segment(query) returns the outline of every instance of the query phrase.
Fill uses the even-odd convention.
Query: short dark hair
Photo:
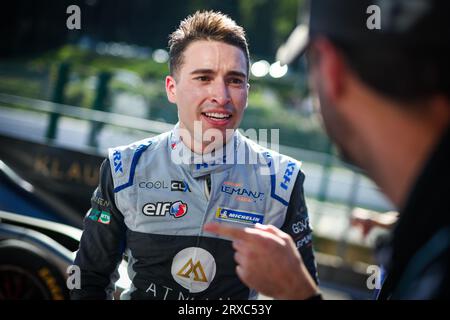
[[[245,55],[247,66],[247,75],[249,70],[249,54],[248,45],[244,29],[233,20],[226,15],[220,12],[208,11],[198,11],[181,22],[177,30],[172,33],[169,37],[169,67],[170,73],[173,77],[183,63],[183,53],[190,43],[199,40],[220,41],[237,47],[241,49]]]
[[[411,46],[403,46],[399,44],[388,44],[381,46],[351,44],[338,39],[330,38],[328,39],[340,50],[349,66],[358,76],[361,80],[381,94],[400,102],[411,104],[419,104],[423,101],[437,94],[443,94],[450,99],[450,51],[448,46],[437,47]]]

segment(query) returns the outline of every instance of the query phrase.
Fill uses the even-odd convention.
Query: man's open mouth
[[[211,119],[218,120],[225,120],[231,118],[232,116],[231,114],[219,113],[203,113],[201,114]]]

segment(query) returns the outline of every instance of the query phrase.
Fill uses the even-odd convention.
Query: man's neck
[[[215,150],[221,149],[229,142],[232,137],[235,131],[230,132],[230,135],[225,138],[226,142],[220,141],[203,141],[203,142],[195,140],[191,135],[187,133],[186,129],[183,128],[183,126],[179,126],[182,130],[179,131],[180,139],[185,146],[189,149],[196,154],[200,155],[205,154],[209,154]]]

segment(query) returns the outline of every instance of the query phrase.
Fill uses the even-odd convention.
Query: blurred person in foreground
[[[390,235],[390,239],[377,249],[377,259],[387,272],[378,299],[433,299],[450,297],[450,189],[448,185],[450,178],[450,67],[450,12],[448,1],[418,0],[413,1],[387,0],[372,1],[358,0],[313,0],[311,4],[308,37],[298,43],[298,53],[306,50],[309,66],[310,83],[318,98],[325,128],[336,144],[343,158],[365,170],[398,209],[399,217]],[[267,295],[281,299],[321,299],[320,290],[308,273],[289,235],[275,227],[258,225],[254,228],[239,230],[216,224],[206,225],[206,230],[233,238],[236,251],[237,273],[245,284]],[[379,10],[380,28],[369,28],[371,14]]]
[[[116,271],[124,253],[128,258],[128,273],[132,283],[130,288],[122,293],[121,299],[255,299],[257,292],[248,288],[239,279],[235,271],[234,251],[229,240],[202,230],[205,224],[214,220],[243,228],[256,223],[272,224],[296,237],[297,252],[304,262],[310,277],[316,281],[316,267],[311,242],[311,232],[303,192],[304,177],[298,161],[256,144],[237,131],[247,104],[249,85],[249,55],[244,30],[228,17],[218,12],[198,12],[183,21],[169,39],[170,75],[166,77],[166,90],[169,101],[177,105],[179,122],[172,131],[125,146],[109,149],[109,157],[100,168],[100,184],[92,198],[92,207],[85,218],[84,229],[75,263],[81,269],[81,288],[71,290],[72,299],[111,299],[117,277]]]

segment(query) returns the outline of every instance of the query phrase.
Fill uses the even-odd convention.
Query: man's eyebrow
[[[211,69],[196,69],[192,71],[191,70],[190,74],[214,74],[215,72]]]
[[[244,78],[247,78],[247,75],[244,73],[240,71],[236,71],[232,70],[233,71],[229,71],[227,74],[227,75],[236,76]]]
[[[200,74],[215,74],[215,71],[211,69],[196,69],[190,72],[191,75]],[[244,78],[245,78],[248,76],[243,72],[235,70],[232,70],[226,73],[229,76],[236,76]]]

